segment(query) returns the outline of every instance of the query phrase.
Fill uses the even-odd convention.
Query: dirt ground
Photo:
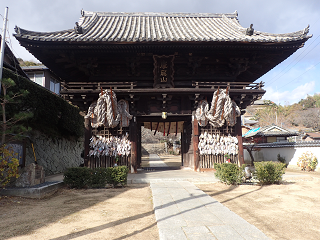
[[[35,199],[27,199],[15,197],[0,197],[0,239],[52,239],[56,240],[73,239],[138,239],[159,239],[158,232],[153,210],[151,190],[148,185],[134,184],[123,188],[75,190],[65,188],[60,190],[53,195],[47,198],[39,200]]]
[[[272,239],[309,240],[316,240],[320,239],[320,175],[316,173],[307,173],[292,171],[296,174],[301,175],[285,182],[279,185],[269,185],[265,186],[249,185],[229,186],[221,183],[209,184],[198,184],[197,186],[209,195],[217,200],[250,223],[254,225]],[[289,169],[286,174],[290,174]],[[301,176],[305,174],[308,176]]]
[[[148,185],[134,184],[123,188],[78,190],[63,188],[53,195],[41,200],[12,197],[0,197],[0,239],[52,239],[56,240],[71,239],[149,239],[159,239],[158,232],[153,210],[151,191]],[[198,187],[255,226],[261,230],[272,239],[300,239],[307,240],[319,239],[320,233],[320,173],[304,173],[300,171],[293,173],[298,175],[279,185],[258,186],[253,185],[228,186],[221,183],[207,184],[197,184]],[[161,156],[165,162],[174,165],[179,163],[179,158],[171,159],[167,156]],[[286,174],[290,174],[289,169]]]

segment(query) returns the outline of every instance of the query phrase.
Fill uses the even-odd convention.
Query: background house
[[[297,168],[297,163],[301,155],[308,151],[312,153],[320,160],[320,141],[316,141],[316,137],[320,137],[320,133],[309,133],[305,135],[307,139],[314,139],[314,140],[294,142],[296,141],[288,141],[288,137],[295,136],[299,134],[292,131],[287,130],[276,125],[273,124],[268,126],[253,129],[244,134],[243,137],[246,146],[254,143],[254,149],[257,151],[251,151],[255,161],[277,161],[278,155],[284,158],[289,166],[293,168]],[[251,163],[251,158],[248,151],[244,151],[244,159],[246,163]]]
[[[255,128],[254,126],[259,122],[255,120],[251,120],[242,115],[241,118],[242,134],[243,135],[245,135],[249,130],[250,132],[250,130]]]
[[[22,67],[23,71],[27,74],[28,78],[34,82],[59,95],[60,93],[61,86],[60,82],[59,77],[56,76],[50,69],[43,65],[39,65],[37,66],[26,66]]]
[[[315,132],[311,133],[305,133],[303,137],[302,138],[303,141],[319,141],[320,139],[320,132]]]
[[[250,130],[242,136],[246,139],[256,138],[260,138],[259,143],[266,143],[283,142],[287,142],[289,137],[298,135],[297,133],[280,127],[274,124],[268,126],[256,128]]]

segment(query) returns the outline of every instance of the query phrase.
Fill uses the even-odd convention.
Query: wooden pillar
[[[235,131],[238,141],[238,158],[240,165],[244,164],[244,155],[243,148],[242,133],[241,120],[241,116],[237,117],[237,122],[235,126]]]
[[[137,167],[140,168],[141,166],[141,156],[142,158],[141,153],[141,123],[140,121],[137,125]]]
[[[88,167],[89,157],[89,149],[90,139],[92,135],[92,131],[90,118],[85,118],[84,120],[85,130],[84,147],[84,166]]]
[[[137,173],[138,161],[137,162],[138,153],[137,149],[138,141],[137,126],[136,117],[134,117],[134,119],[130,121],[129,130],[130,137],[131,143],[131,173]]]
[[[199,140],[199,128],[198,121],[194,116],[193,123],[193,145],[194,163],[194,171],[197,171],[199,168],[199,152],[198,148]]]
[[[185,152],[185,131],[186,133],[185,127],[185,123],[183,123],[183,131],[181,133],[181,153],[180,151],[181,157],[181,166],[184,166]]]

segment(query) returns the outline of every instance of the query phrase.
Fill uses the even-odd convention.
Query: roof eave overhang
[[[55,46],[67,45],[70,49],[70,45],[76,47],[81,46],[96,47],[97,45],[106,47],[123,46],[129,46],[127,45],[136,46],[148,46],[152,45],[157,46],[178,46],[176,45],[185,46],[198,46],[200,45],[204,47],[221,47],[236,48],[240,47],[251,48],[259,48],[257,47],[266,48],[283,48],[302,47],[307,38],[297,40],[293,41],[255,41],[233,41],[229,40],[209,41],[129,41],[94,41],[89,39],[85,41],[75,41],[71,40],[65,41],[52,41],[38,40],[26,38],[19,36],[15,34],[16,39],[23,45],[44,46],[50,46],[57,45]]]

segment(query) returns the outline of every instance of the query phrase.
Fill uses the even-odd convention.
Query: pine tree
[[[16,113],[11,117],[7,120],[6,108],[8,104],[16,104],[21,101],[18,97],[22,97],[30,93],[26,90],[21,90],[15,93],[9,90],[11,87],[15,86],[15,82],[10,78],[5,78],[1,80],[2,86],[2,91],[3,95],[1,96],[0,101],[2,107],[1,109],[2,117],[2,121],[0,122],[2,127],[0,131],[1,131],[1,142],[0,146],[12,141],[20,138],[23,133],[30,131],[30,129],[26,127],[21,123],[22,121],[32,117],[34,113],[28,112],[24,112],[20,111]]]
[[[11,147],[6,144],[18,139],[25,133],[31,129],[25,127],[21,122],[33,116],[33,114],[29,112],[18,112],[8,119],[7,118],[6,107],[10,104],[14,104],[19,103],[19,97],[25,96],[29,92],[25,90],[21,90],[17,93],[13,93],[10,89],[11,87],[15,86],[15,82],[9,78],[7,79],[2,79],[1,83],[2,87],[2,95],[0,99],[1,107],[2,118],[1,125],[1,133],[0,156],[0,186],[5,187],[9,183],[12,178],[18,178],[19,176],[18,165],[19,167],[19,161],[16,157],[16,154]]]

